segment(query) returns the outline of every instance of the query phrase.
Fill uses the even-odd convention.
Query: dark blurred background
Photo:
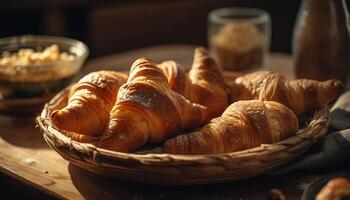
[[[15,0],[5,1],[1,0],[0,5],[0,16],[1,20],[0,37],[28,34],[47,34],[65,36],[84,41],[90,48],[92,57],[158,44],[181,43],[187,43],[199,45],[206,45],[207,16],[208,12],[216,8],[232,6],[257,7],[269,12],[272,19],[272,51],[291,52],[291,40],[294,24],[301,0],[175,0],[104,0],[100,1],[96,0]]]

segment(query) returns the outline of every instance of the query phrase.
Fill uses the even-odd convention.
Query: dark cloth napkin
[[[322,140],[315,144],[303,155],[300,158],[274,170],[267,174],[274,175],[279,175],[289,173],[293,171],[300,170],[304,171],[333,172],[339,170],[350,169],[350,91],[348,91],[341,96],[336,102],[331,109],[330,118],[331,116],[330,122],[329,129],[327,134]]]

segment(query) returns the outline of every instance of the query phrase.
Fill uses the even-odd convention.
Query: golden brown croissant
[[[160,68],[166,77],[169,85],[169,88],[174,91],[182,95],[186,98],[190,97],[192,83],[187,74],[184,67],[172,60],[168,60],[170,61],[165,61],[157,65],[158,68]]]
[[[350,181],[346,178],[342,177],[338,177],[330,180],[327,183],[316,196],[315,200],[349,200],[350,198]]]
[[[321,108],[337,98],[343,90],[343,84],[338,80],[330,80],[321,82],[313,80],[301,79],[288,81],[281,74],[265,71],[260,71],[238,77],[231,86],[232,96],[231,103],[240,100],[248,100],[253,99],[275,101],[279,102],[291,109],[298,116],[304,113]]]
[[[171,89],[176,92],[182,95],[190,101],[196,103],[206,106],[209,110],[210,118],[220,116],[221,114],[229,104],[229,94],[230,92],[228,87],[224,81],[221,70],[216,63],[214,59],[210,57],[208,53],[205,49],[200,47],[195,49],[193,65],[188,75],[186,73],[183,67],[173,61],[167,61],[158,65],[166,76]]]
[[[156,143],[180,133],[185,130],[200,126],[207,122],[207,109],[200,105],[191,103],[181,95],[175,92],[170,89],[166,77],[162,72],[152,61],[145,59],[138,59],[133,64],[130,71],[128,82],[120,88],[116,103],[112,110],[108,127],[105,131],[98,145],[103,148],[123,152],[131,152],[144,145],[147,141]]]
[[[220,117],[213,119],[198,131],[187,134],[180,135],[165,142],[163,150],[167,153],[180,154],[208,154],[232,152],[246,149],[256,147],[262,144],[268,144],[278,142],[295,134],[299,126],[297,117],[295,115],[291,110],[279,103],[271,101],[248,100],[250,101],[241,101],[231,104]]]
[[[66,131],[65,133],[75,140],[83,142],[87,142],[102,134],[108,123],[109,113],[115,103],[117,94],[119,89],[122,84],[126,83],[127,79],[127,75],[112,71],[97,71],[89,74],[84,77],[70,89],[70,92],[67,106],[59,110],[54,111],[51,116],[54,123],[57,127]]]

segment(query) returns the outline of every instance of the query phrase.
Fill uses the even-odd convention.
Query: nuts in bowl
[[[0,112],[13,114],[24,113],[32,113],[40,108],[43,103],[47,101],[55,94],[63,88],[70,84],[77,73],[80,69],[88,54],[88,49],[84,43],[76,40],[66,38],[49,36],[35,36],[28,35],[24,36],[12,37],[0,39]]]
[[[66,61],[73,60],[75,55],[71,55],[65,52],[60,52],[59,46],[56,44],[52,44],[43,50],[39,49],[42,47],[38,47],[37,50],[26,48],[21,49],[16,52],[12,53],[7,51],[2,52],[2,57],[0,60],[0,64],[3,65],[11,65],[16,66],[25,65],[39,63],[51,62],[58,61]]]

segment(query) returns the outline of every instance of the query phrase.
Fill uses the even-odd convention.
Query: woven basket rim
[[[329,121],[329,109],[326,107],[316,111],[311,121],[306,128],[300,129],[296,135],[279,142],[271,144],[262,144],[261,146],[241,151],[217,154],[187,155],[160,153],[149,153],[145,154],[117,152],[97,147],[95,145],[88,143],[82,143],[73,140],[64,134],[59,129],[55,127],[50,119],[51,107],[67,95],[70,87],[68,87],[56,95],[50,102],[46,103],[40,115],[36,119],[36,121],[43,133],[45,139],[50,139],[56,145],[62,145],[87,156],[105,156],[111,159],[137,161],[142,163],[163,164],[176,164],[178,161],[180,164],[197,162],[212,163],[222,162],[222,160],[228,159],[234,157],[238,159],[241,158],[253,158],[257,156],[257,154],[269,151],[273,152],[274,151],[279,152],[286,148],[287,144],[293,144],[293,142],[300,142],[300,140],[304,140],[307,142],[313,142],[325,134],[319,134],[323,128],[327,128]]]

